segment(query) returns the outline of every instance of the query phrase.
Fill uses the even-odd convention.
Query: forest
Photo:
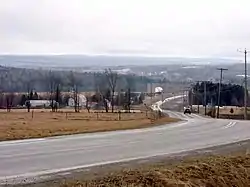
[[[59,84],[63,92],[64,91],[68,91],[72,88],[72,84],[77,84],[79,91],[93,91],[97,88],[98,84],[103,87],[107,86],[108,82],[106,80],[104,72],[98,73],[92,73],[84,72],[84,73],[68,71],[55,71],[31,69],[20,68],[6,67],[0,66],[0,92],[29,92],[30,90],[34,90],[37,92],[46,92],[51,90],[51,84],[53,83],[57,85]],[[149,78],[140,76],[132,75],[119,75],[117,82],[117,90],[124,89],[130,87],[131,91],[146,91],[146,84],[151,81]]]
[[[206,82],[206,83],[202,82],[198,82],[194,85],[193,85],[189,91],[189,101],[191,101],[191,104],[196,105],[206,105],[204,104],[213,105],[217,105],[218,103],[219,83]],[[221,97],[220,106],[237,106],[242,107],[244,104],[244,87],[240,85],[234,84],[221,84]],[[206,100],[205,97],[205,92],[206,94]]]

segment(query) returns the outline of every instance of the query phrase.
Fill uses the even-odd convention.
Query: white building
[[[161,87],[156,87],[155,89],[155,93],[159,93],[158,94],[163,92],[163,88]]]
[[[49,107],[51,103],[51,101],[49,100],[29,100],[29,101],[31,105],[31,107]]]
[[[83,94],[78,94],[78,100],[77,98],[80,107],[86,106],[87,99],[86,98]],[[73,98],[69,98],[68,102],[68,106],[73,107],[75,106],[75,99]]]

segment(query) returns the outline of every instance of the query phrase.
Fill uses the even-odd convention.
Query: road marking
[[[35,139],[35,138],[33,139],[19,140],[4,141],[0,142],[0,146],[7,146],[12,145],[25,144],[29,144],[37,142],[45,141],[47,139],[45,138],[39,138]]]
[[[91,164],[85,164],[77,166],[68,167],[55,169],[51,169],[47,170],[30,172],[24,173],[18,175],[0,176],[0,185],[7,184],[16,184],[15,180],[21,181],[22,179],[25,184],[25,179],[36,177],[40,177],[53,174],[59,174],[68,173],[68,172],[80,169],[86,169],[97,166],[103,166],[111,164],[129,162],[129,161],[133,161],[152,158],[152,157],[163,156],[167,156],[173,154],[181,154],[190,151],[197,150],[205,148],[207,148],[215,146],[214,144],[209,144],[206,146],[201,146],[195,149],[182,149],[178,151],[172,151],[168,153],[164,152],[160,152],[153,154],[141,156],[124,158],[125,159],[111,160],[93,163]],[[226,143],[220,143],[216,145],[227,145],[229,142],[224,142]],[[234,143],[238,142],[238,140],[230,142],[229,143]]]
[[[191,114],[196,118],[203,119],[203,117],[199,115],[195,114]]]
[[[194,118],[194,116],[190,114],[183,114],[188,118],[192,118],[190,119]]]
[[[227,124],[224,128],[225,129],[230,128],[236,125],[237,122],[231,122]]]
[[[126,162],[143,159],[146,159],[158,156],[167,155],[169,155],[163,152],[162,153],[154,154],[146,156],[131,157],[123,159],[116,160],[110,161],[96,162],[98,163],[88,164],[82,165],[69,167],[65,168],[55,169],[41,171],[24,173],[19,175],[1,176],[0,177],[0,185],[3,184],[11,184],[6,182],[9,180],[13,180],[13,183],[15,179],[21,179],[26,178],[37,177],[45,175],[54,174],[58,173],[58,174],[66,172],[68,172],[79,169],[89,168],[97,166],[109,165],[110,164],[121,163]],[[180,153],[182,152],[184,151],[180,151]]]

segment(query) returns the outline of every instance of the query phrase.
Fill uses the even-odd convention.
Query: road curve
[[[183,121],[178,123],[150,128],[142,129],[120,131],[68,136],[29,140],[2,142],[0,144],[0,185],[16,178],[27,178],[65,171],[92,166],[150,157],[160,155],[170,154],[174,153],[230,143],[238,141],[245,140],[250,138],[250,122],[231,120],[220,120],[208,118],[204,118],[194,114],[190,115],[185,115],[182,113],[165,111],[171,116],[183,119]]]

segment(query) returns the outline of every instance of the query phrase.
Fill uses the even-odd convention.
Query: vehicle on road
[[[191,114],[191,109],[188,107],[184,107],[184,114]]]

